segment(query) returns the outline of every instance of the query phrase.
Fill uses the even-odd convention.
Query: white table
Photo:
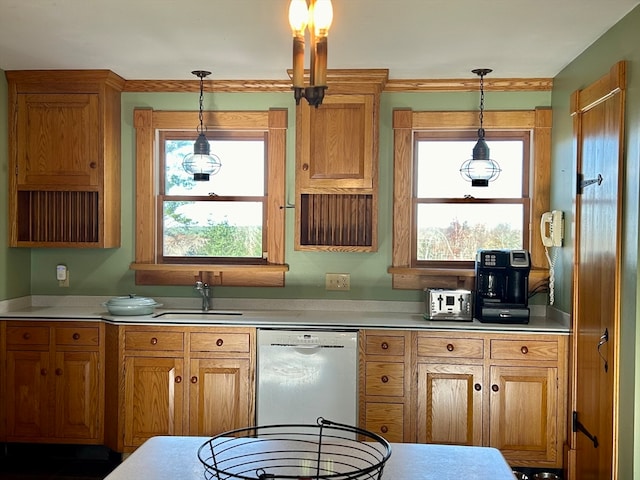
[[[478,447],[393,443],[391,456],[384,467],[383,480],[514,480],[513,472],[498,449],[486,447]],[[197,456],[198,448],[210,438],[208,437],[160,436],[152,438],[146,442],[117,467],[105,480],[137,480],[142,479],[165,480],[204,480],[204,468]]]

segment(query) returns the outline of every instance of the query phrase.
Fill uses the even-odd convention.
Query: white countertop
[[[513,480],[513,472],[498,449],[482,447],[391,443],[392,453],[383,470],[382,480],[407,480],[411,479],[432,480],[487,479],[498,480]],[[151,438],[133,453],[104,480],[135,480],[142,479],[165,480],[201,480],[206,477],[204,467],[198,459],[197,452],[200,446],[209,440],[209,437],[160,436]]]

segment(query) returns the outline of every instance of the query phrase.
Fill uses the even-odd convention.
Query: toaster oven
[[[425,318],[429,320],[441,320],[468,321],[472,321],[472,291],[459,289],[452,290],[427,288],[425,291],[425,303],[426,309]]]

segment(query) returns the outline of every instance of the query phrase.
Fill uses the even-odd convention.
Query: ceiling
[[[110,69],[128,80],[160,79],[173,80],[192,79],[191,70],[201,69],[213,71],[212,80],[279,80],[288,78],[286,70],[291,68],[291,35],[288,23],[288,0],[0,0],[0,69]],[[551,78],[637,5],[639,0],[334,0],[334,20],[329,36],[328,69],[386,68],[391,79],[427,79],[472,77],[473,68],[492,68],[495,78]]]

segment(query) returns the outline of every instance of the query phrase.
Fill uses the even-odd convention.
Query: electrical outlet
[[[325,286],[326,290],[333,290],[346,291],[350,290],[350,274],[346,273],[327,273],[325,277]]]

